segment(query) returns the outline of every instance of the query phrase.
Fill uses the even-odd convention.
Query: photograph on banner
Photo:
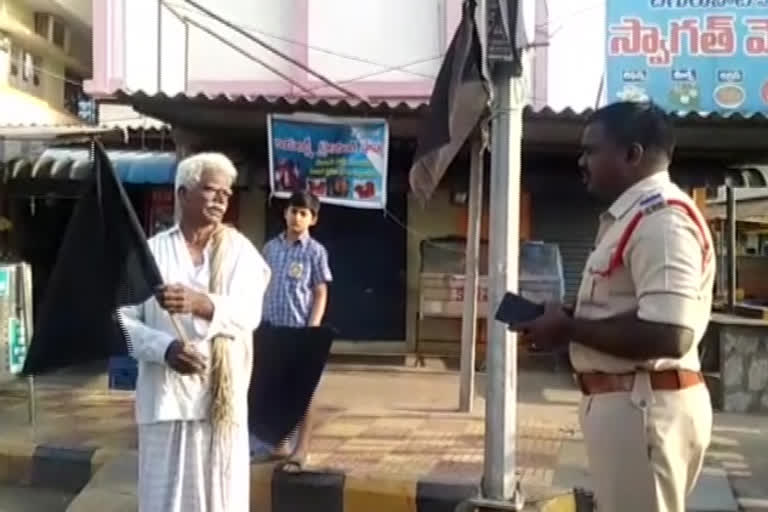
[[[608,101],[653,101],[671,112],[717,112],[724,115],[732,113],[750,114],[768,109],[768,75],[765,71],[765,60],[768,56],[768,0],[712,2],[681,0],[646,0],[637,2],[607,1],[606,78]]]
[[[268,135],[270,166],[270,182],[272,193],[277,197],[287,198],[296,190],[309,190],[325,203],[369,209],[382,209],[386,207],[386,194],[389,136],[387,120],[366,118],[338,118],[309,114],[278,115],[274,114],[269,117]]]

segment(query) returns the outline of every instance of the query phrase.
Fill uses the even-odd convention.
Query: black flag
[[[43,373],[127,353],[127,338],[117,319],[116,312],[119,307],[143,302],[152,296],[155,290],[162,282],[159,270],[146,242],[146,238],[130,202],[102,145],[96,141],[93,147],[93,172],[84,194],[79,200],[69,224],[37,318],[23,373],[27,375]]]
[[[516,66],[515,73],[520,74],[520,51],[526,44],[521,19],[521,3],[517,0],[486,0],[488,27],[478,27],[476,20],[477,0],[464,0],[462,19],[456,31],[443,61],[430,98],[430,113],[422,129],[410,174],[411,189],[421,201],[427,201],[458,152],[486,115],[492,91],[488,61],[488,57],[511,62]]]
[[[283,440],[298,424],[306,413],[308,406],[317,387],[327,360],[335,333],[330,327],[297,328],[272,326],[265,323],[254,332],[254,362],[249,394],[249,430],[259,439],[274,446]]]

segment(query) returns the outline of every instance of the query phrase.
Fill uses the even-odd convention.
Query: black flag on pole
[[[27,375],[44,373],[79,364],[127,354],[127,340],[116,317],[116,310],[122,306],[141,303],[148,299],[162,282],[159,270],[146,242],[146,238],[130,202],[102,145],[96,141],[93,145],[92,174],[85,193],[79,200],[69,224],[37,318],[23,373]]]
[[[521,50],[527,45],[521,21],[521,3],[516,0],[485,0],[486,11],[483,16],[477,16],[479,3],[475,0],[464,0],[462,18],[444,58],[430,98],[430,113],[422,128],[409,177],[412,190],[421,201],[428,200],[458,152],[486,115],[492,91],[489,67],[490,62],[506,61],[516,65],[515,73],[519,74]],[[477,18],[485,21],[485,26],[478,26]]]
[[[249,404],[249,429],[258,439],[275,446],[294,430],[305,414],[317,387],[328,358],[335,332],[329,327],[309,327],[305,328],[279,327],[264,324],[254,332],[254,362],[248,400]]]

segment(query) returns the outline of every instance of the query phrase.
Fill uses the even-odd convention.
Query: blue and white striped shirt
[[[307,234],[295,242],[289,242],[283,233],[268,242],[263,249],[263,256],[272,271],[272,276],[264,298],[263,320],[274,325],[293,327],[304,327],[308,325],[314,301],[314,290],[317,285],[333,281],[329,265],[327,251],[322,245]]]

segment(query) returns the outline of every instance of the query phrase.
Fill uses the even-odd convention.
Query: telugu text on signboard
[[[607,4],[607,90],[609,102],[624,100],[644,101],[651,100],[673,112],[717,112],[725,114],[736,112],[747,114],[768,109],[768,0],[647,0],[632,2],[609,0]]]
[[[270,181],[273,195],[287,198],[293,191],[308,190],[327,203],[362,208],[385,208],[388,158],[388,126],[385,120],[379,119],[334,118],[309,114],[271,115],[269,121]]]

